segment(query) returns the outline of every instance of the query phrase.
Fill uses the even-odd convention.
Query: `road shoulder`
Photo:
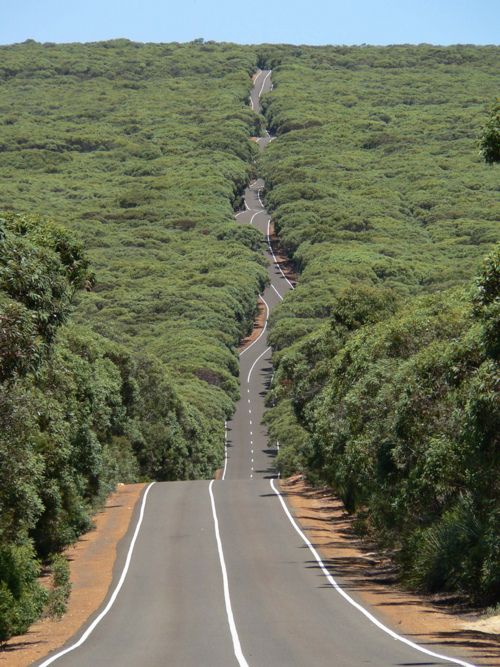
[[[350,588],[361,602],[373,610],[380,619],[395,631],[423,644],[438,644],[452,648],[455,653],[468,655],[476,664],[500,667],[500,638],[497,631],[498,623],[492,619],[488,622],[480,621],[473,614],[463,615],[450,605],[444,605],[443,598],[410,594],[397,585],[391,565],[354,536],[352,525],[352,519],[345,511],[340,500],[334,497],[328,489],[308,487],[300,475],[280,481],[280,489],[285,496],[288,505],[309,539],[319,550],[325,563],[330,567],[333,574],[351,582]]]

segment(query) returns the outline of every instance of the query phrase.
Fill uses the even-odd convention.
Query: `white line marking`
[[[250,382],[250,378],[255,366],[260,359],[270,350],[271,350],[271,347],[267,347],[255,360],[248,374],[247,381],[248,384]]]
[[[263,81],[259,94],[259,99],[261,95],[262,95],[266,80],[268,79],[272,72],[272,70],[269,70]]]
[[[263,70],[259,70],[259,71],[254,81],[254,90],[256,85],[258,79],[261,75],[263,72]],[[250,95],[250,102],[252,110],[254,110],[254,105],[252,97],[253,89],[252,92]],[[260,92],[259,95],[260,97]]]
[[[242,215],[248,212],[253,210],[248,205],[247,201],[245,199],[244,201],[245,209],[244,211],[240,211],[237,213],[236,213],[234,217],[237,218]]]
[[[229,591],[228,579],[221,539],[213,492],[212,488],[215,480],[212,480],[209,485],[209,493],[211,502],[215,531],[217,545],[222,574],[223,582],[224,596],[229,626],[233,643],[234,653],[240,667],[248,667],[248,664],[242,652],[240,643],[233,615]]]
[[[239,353],[240,358],[244,354],[256,344],[264,334],[267,328],[270,311],[269,307],[262,295],[259,295],[260,300],[263,302],[266,308],[266,318],[263,329],[257,338],[247,347]],[[248,388],[247,392],[250,393],[250,391]]]
[[[263,209],[264,209],[264,206],[261,199],[260,194],[261,193],[263,189],[261,187],[259,190],[258,188],[257,194],[258,200]]]
[[[268,221],[267,232],[267,240],[270,251],[273,257],[275,263],[282,275],[285,279],[291,288],[291,289],[295,289],[293,285],[286,276],[281,268],[281,267],[278,262],[274,253],[270,240],[270,220]]]
[[[225,479],[228,461],[227,440],[227,421],[225,421],[224,424],[225,433],[224,438],[224,456],[225,460],[223,472],[222,477],[222,481],[226,480]]]
[[[108,613],[113,605],[122,587],[127,575],[136,541],[138,536],[143,519],[147,497],[151,488],[156,482],[152,482],[147,487],[142,500],[140,514],[128,551],[124,567],[119,580],[106,606],[102,611],[87,629],[78,641],[62,651],[49,658],[40,665],[40,667],[46,667],[61,657],[81,646],[93,632],[95,628]]]
[[[284,298],[279,292],[273,284],[271,282],[271,286],[282,302],[284,299]]]
[[[259,215],[259,214],[266,213],[266,211],[264,210],[260,210],[255,213],[254,214],[251,219],[249,224],[253,224],[253,221],[255,217]]]
[[[439,654],[425,648],[398,634],[386,626],[361,605],[348,595],[332,576],[322,561],[318,553],[309,540],[302,531],[292,516],[280,492],[276,488],[272,478],[270,484],[274,492],[278,497],[285,513],[293,527],[298,534],[308,547],[319,565],[323,573],[333,588],[348,602],[364,615],[370,621],[394,639],[399,641],[421,652],[438,659],[450,662],[466,667],[476,667],[470,663],[464,661]]]

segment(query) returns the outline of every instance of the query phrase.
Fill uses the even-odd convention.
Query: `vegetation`
[[[258,294],[265,282],[258,232],[236,225],[232,214],[252,173],[255,147],[248,137],[259,130],[259,118],[246,107],[256,56],[250,50],[222,44],[144,45],[119,40],[87,45],[24,44],[1,48],[0,85],[0,174],[6,186],[0,194],[0,319],[0,640],[25,630],[46,604],[52,614],[61,614],[69,591],[57,553],[91,525],[91,514],[117,483],[147,479],[190,479],[211,476],[223,459],[224,421],[231,414],[238,392],[236,344],[251,327]],[[41,561],[52,562],[57,586],[48,594],[36,583]]]
[[[419,589],[461,591],[484,603],[500,599],[500,480],[498,379],[500,270],[498,250],[491,253],[498,236],[498,168],[485,166],[477,149],[483,126],[483,154],[494,135],[495,115],[486,116],[499,65],[500,49],[496,47],[262,47],[259,61],[273,67],[274,91],[263,100],[269,125],[278,136],[260,160],[266,182],[266,199],[283,245],[301,274],[299,283],[273,317],[271,334],[276,372],[267,419],[272,437],[280,440],[279,465],[284,473],[302,468],[312,479],[332,485],[363,528],[394,554],[407,581]],[[479,273],[479,280],[471,293],[471,280]]]
[[[66,613],[68,600],[71,592],[70,570],[67,558],[61,554],[56,554],[53,558],[51,563],[52,577],[52,587],[48,594],[47,607],[48,613],[51,617],[60,619]]]
[[[25,44],[1,47],[0,84],[0,245],[0,641],[23,630],[46,608],[55,616],[63,612],[69,589],[66,565],[57,554],[91,524],[92,513],[118,481],[188,479],[211,476],[223,457],[224,427],[238,393],[236,344],[250,330],[258,294],[266,282],[258,231],[233,222],[245,185],[253,175],[257,149],[248,137],[261,131],[261,118],[248,109],[250,76],[257,64],[273,66],[275,90],[263,101],[268,124],[279,137],[261,158],[267,200],[283,245],[301,273],[301,281],[273,318],[272,335],[277,370],[267,419],[271,433],[283,443],[279,459],[282,470],[305,469],[312,478],[332,484],[367,529],[395,552],[409,581],[421,588],[460,590],[492,602],[499,598],[498,320],[499,260],[492,248],[498,238],[497,107],[486,117],[500,53],[498,47],[248,47],[200,42],[158,45],[116,41],[84,45]],[[47,593],[37,582],[41,562],[53,564],[55,588]]]
[[[497,100],[492,109],[481,139],[481,147],[483,156],[486,162],[490,164],[500,162],[500,100]]]

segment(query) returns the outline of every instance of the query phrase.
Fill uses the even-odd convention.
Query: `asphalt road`
[[[144,515],[130,563],[115,602],[81,646],[55,659],[58,665],[76,667],[108,665],[135,666],[223,667],[236,665],[254,667],[339,667],[468,664],[429,656],[391,636],[345,598],[330,584],[310,549],[295,530],[270,483],[275,474],[273,460],[276,453],[275,443],[269,443],[262,421],[264,396],[272,376],[271,359],[266,332],[240,355],[241,398],[227,432],[227,463],[222,481],[159,483],[151,487],[144,506]],[[259,197],[264,184],[260,179],[248,187],[245,197],[247,210],[236,215],[241,224],[252,224],[267,235],[269,218]],[[262,296],[270,312],[292,287],[268,250],[270,285]],[[119,582],[139,516],[138,511],[127,537],[120,546],[112,591]],[[250,104],[259,111],[259,94],[271,88],[271,76],[261,71],[256,81]],[[338,580],[338,587],[356,603],[356,591],[349,590],[349,583]],[[449,650],[429,645],[425,648],[442,653]],[[267,136],[259,142],[263,149],[271,139]],[[65,647],[73,646],[81,633]],[[51,659],[36,664],[51,665]]]

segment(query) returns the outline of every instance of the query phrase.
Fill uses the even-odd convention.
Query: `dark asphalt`
[[[310,551],[293,528],[269,482],[275,475],[273,464],[277,443],[269,443],[262,421],[264,398],[272,373],[266,333],[240,356],[241,397],[233,419],[228,425],[228,454],[225,480],[212,483],[234,623],[244,658],[236,659],[230,630],[208,481],[154,484],[148,497],[144,519],[125,583],[109,613],[81,647],[56,660],[58,666],[86,667],[104,665],[135,666],[223,667],[241,664],[253,667],[336,667],[433,665],[456,664],[428,656],[388,636],[340,596],[329,584]],[[249,210],[237,215],[241,224],[253,224],[266,236],[268,217],[258,196],[265,184],[259,180],[249,186],[245,198]],[[270,285],[262,295],[271,311],[291,288],[268,252]],[[258,93],[271,89],[271,77],[264,71],[258,75],[252,95],[252,107],[259,111]],[[135,522],[119,548],[115,580],[122,570]],[[449,654],[448,648],[428,646],[432,650]],[[271,139],[267,136],[259,142],[263,149]],[[339,579],[354,599],[357,594]]]

